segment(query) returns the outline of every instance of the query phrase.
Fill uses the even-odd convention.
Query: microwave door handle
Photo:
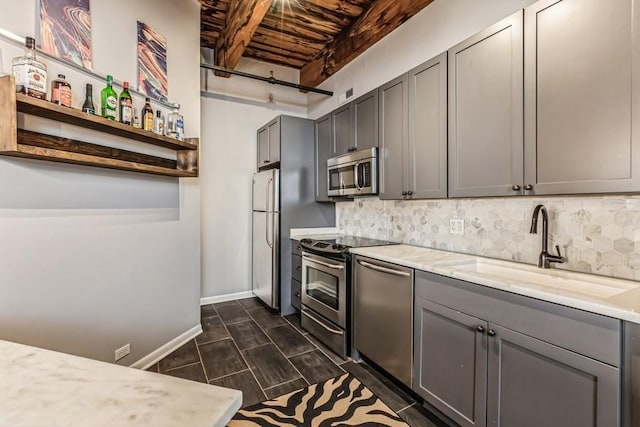
[[[357,162],[354,166],[354,182],[357,190],[362,190],[362,186],[360,184],[360,175],[359,171],[361,163],[359,162]]]

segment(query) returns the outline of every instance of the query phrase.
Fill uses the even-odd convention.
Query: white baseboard
[[[200,302],[201,306],[216,303],[231,301],[253,297],[254,295],[252,291],[244,291],[246,292],[241,292],[223,295],[218,296],[208,297],[201,298]]]
[[[198,324],[170,341],[144,357],[133,363],[130,367],[140,369],[146,369],[153,365],[195,337],[202,333],[202,328],[200,324]]]

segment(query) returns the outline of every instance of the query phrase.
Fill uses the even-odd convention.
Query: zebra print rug
[[[340,376],[279,397],[275,399],[266,401],[239,411],[228,425],[230,427],[261,426],[295,427],[306,426],[310,427],[341,426],[376,426],[409,427],[404,421],[366,387],[350,374]]]

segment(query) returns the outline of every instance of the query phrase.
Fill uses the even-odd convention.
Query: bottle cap
[[[107,82],[111,82],[113,81],[113,77],[111,75],[107,75],[106,78]]]
[[[145,102],[149,103],[150,102],[150,98],[148,97],[146,97],[145,100]]]
[[[31,37],[25,37],[25,47],[29,48],[30,49],[35,49],[35,39]]]
[[[92,91],[92,84],[88,83],[87,82],[86,87],[87,91]]]
[[[58,78],[63,79],[63,80],[67,77],[63,74],[58,74]]]
[[[124,82],[123,83],[123,88],[125,89],[129,89],[129,83],[130,82],[126,81]]]
[[[158,109],[156,112],[156,116],[157,118],[161,118],[161,111]]]
[[[180,104],[176,103],[174,103],[173,105],[173,109],[174,108],[179,110],[180,108]]]

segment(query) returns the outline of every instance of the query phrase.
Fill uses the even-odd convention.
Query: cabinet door
[[[269,133],[267,127],[262,127],[264,128],[259,129],[257,135],[258,140],[257,151],[257,167],[259,168],[269,163]]]
[[[380,186],[379,199],[404,199],[403,191],[405,191],[404,186],[407,181],[405,168],[407,152],[408,138],[408,75],[405,74],[380,87],[379,92],[379,125],[380,147],[379,151],[380,171]]]
[[[268,124],[269,142],[269,163],[280,162],[280,139],[281,135],[280,130],[280,117]]]
[[[408,181],[406,189],[411,199],[438,198],[447,198],[447,56],[446,52],[409,72],[409,146],[407,171]]]
[[[504,196],[522,194],[523,168],[523,15],[521,11],[483,31],[449,50],[449,104],[449,197]]]
[[[332,112],[333,128],[333,136],[334,142],[335,156],[339,156],[348,153],[349,149],[353,147],[352,111],[352,104],[348,104],[343,106]]]
[[[494,335],[489,339],[488,386],[487,413],[489,425],[508,427],[512,426],[523,427],[558,426],[567,427],[619,427],[620,378],[618,369],[578,354],[502,327],[490,324],[489,335]]]
[[[414,390],[427,401],[462,426],[484,426],[486,421],[487,322],[426,300],[416,295],[414,317]]]
[[[603,193],[610,192],[637,191],[640,184],[640,112],[639,93],[640,41],[637,29],[640,13],[633,0],[600,1],[596,0],[556,0],[538,2],[525,10],[525,160],[525,183],[533,186],[533,194]]]
[[[354,143],[350,150],[357,151],[378,147],[378,134],[379,130],[378,121],[378,92],[377,89],[353,101],[354,129]]]
[[[316,201],[321,202],[327,202],[332,200],[328,196],[327,160],[334,156],[332,137],[332,124],[331,115],[329,114],[317,120],[315,125],[316,139],[315,141],[316,145]]]

